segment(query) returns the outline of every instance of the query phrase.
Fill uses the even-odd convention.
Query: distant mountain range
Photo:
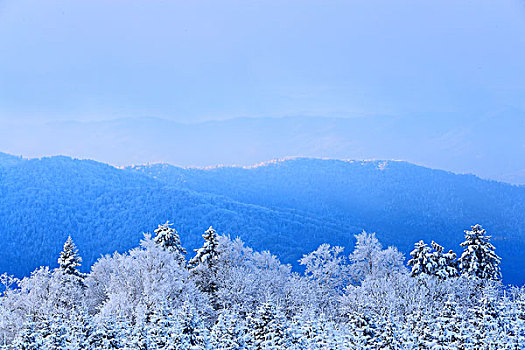
[[[21,275],[26,274],[39,265],[56,265],[57,255],[68,233],[77,241],[86,269],[102,254],[125,250],[137,245],[143,232],[152,231],[158,224],[168,220],[173,222],[187,248],[197,248],[201,243],[201,234],[211,224],[220,232],[240,237],[249,245],[259,250],[268,249],[279,256],[282,261],[297,266],[297,259],[324,242],[342,245],[351,251],[354,241],[353,235],[363,230],[374,231],[384,245],[394,245],[407,254],[417,240],[422,239],[429,243],[433,240],[459,253],[464,230],[476,223],[482,224],[493,237],[498,252],[502,257],[505,283],[525,283],[525,196],[525,187],[485,180],[471,175],[458,175],[398,161],[349,161],[301,158],[280,160],[247,167],[182,168],[163,164],[135,166],[119,169],[102,163],[59,156],[39,159],[24,159],[0,153],[0,237],[3,245],[0,251],[0,270]],[[213,139],[201,138],[211,143]]]
[[[517,184],[525,184],[525,112],[510,108],[474,118],[460,118],[456,121],[443,122],[439,115],[385,116],[376,115],[347,118],[303,117],[263,118],[243,118],[185,124],[163,119],[150,118],[122,119],[94,122],[65,122],[0,125],[0,149],[15,154],[34,156],[59,154],[97,160],[118,166],[159,162],[188,166],[207,166],[213,164],[236,165],[249,165],[272,159],[290,156],[317,157],[340,159],[401,159],[433,168],[445,169],[459,173],[472,173],[481,177]]]

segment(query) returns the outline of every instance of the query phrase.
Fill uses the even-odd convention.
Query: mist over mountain
[[[504,280],[509,283],[524,283],[521,272],[525,267],[522,253],[525,248],[525,219],[522,214],[525,209],[525,187],[484,180],[471,175],[461,175],[425,168],[404,162],[380,161],[349,161],[310,159],[293,159],[271,162],[251,167],[218,167],[206,169],[186,169],[168,165],[152,165],[118,169],[99,162],[58,157],[29,160],[2,154],[0,158],[0,231],[3,247],[0,253],[0,270],[23,276],[40,265],[56,264],[57,255],[67,235],[71,234],[79,246],[86,269],[102,254],[125,250],[136,245],[144,232],[152,231],[158,224],[170,219],[179,232],[184,245],[191,249],[199,246],[202,234],[211,224],[220,232],[240,237],[256,250],[268,249],[284,262],[297,266],[297,259],[324,242],[341,245],[351,249],[354,243],[353,235],[364,229],[375,232],[385,246],[394,245],[407,254],[418,240],[423,239],[430,243],[431,239],[459,253],[464,230],[476,223],[481,223],[493,237],[497,252],[501,256]]]
[[[166,119],[148,118],[136,118],[86,122],[59,122],[0,125],[0,149],[12,154],[21,154],[33,157],[62,154],[74,157],[94,159],[118,166],[161,162],[185,166],[206,166],[215,164],[234,165],[249,165],[272,159],[290,156],[317,157],[344,159],[400,159],[425,166],[453,171],[457,173],[470,173],[485,178],[525,185],[525,137],[525,113],[517,109],[508,108],[474,118],[441,119],[439,115],[375,116],[362,116],[350,118],[295,117],[273,118],[243,118],[193,123],[180,123]]]

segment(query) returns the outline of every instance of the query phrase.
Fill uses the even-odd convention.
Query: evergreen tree
[[[461,329],[462,320],[457,313],[457,303],[449,297],[439,312],[438,316],[436,319],[436,333],[435,340],[436,342],[435,349],[462,349],[464,341]]]
[[[180,241],[180,237],[175,229],[170,226],[174,225],[168,221],[164,224],[160,225],[159,224],[157,229],[154,231],[155,235],[153,239],[155,243],[156,243],[165,249],[180,255],[181,259],[184,260],[184,255],[186,254],[186,250],[182,246]]]
[[[211,329],[210,338],[210,344],[213,349],[235,350],[244,348],[244,340],[246,336],[247,330],[240,315],[236,314],[232,314],[225,310],[220,315]]]
[[[47,335],[43,339],[43,343],[44,349],[49,350],[61,350],[66,348],[67,340],[67,326],[69,325],[64,324],[63,317],[62,315],[56,315],[49,321],[50,330]]]
[[[88,339],[89,349],[103,350],[116,349],[122,349],[124,343],[122,338],[124,333],[123,330],[129,331],[132,326],[127,323],[121,324],[124,322],[117,322],[111,317],[102,319],[97,322],[96,326]],[[125,342],[130,346],[131,344],[131,339]]]
[[[347,328],[348,341],[348,345],[351,350],[358,350],[360,349],[365,350],[372,349],[372,340],[374,337],[374,331],[372,326],[370,317],[360,312],[355,311],[348,315]]]
[[[458,263],[456,260],[457,256],[452,250],[449,250],[449,252],[442,255],[441,272],[439,276],[444,279],[448,278],[457,277],[459,276]]]
[[[13,341],[9,349],[26,350],[39,350],[43,348],[42,340],[34,321],[27,321],[23,326]]]
[[[68,318],[67,337],[66,341],[69,348],[76,349],[82,349],[89,348],[89,340],[93,332],[93,325],[92,320],[90,316],[86,310],[78,310],[81,312],[71,312]]]
[[[486,235],[486,231],[479,225],[472,226],[472,231],[465,231],[465,241],[460,245],[465,249],[458,261],[460,270],[462,274],[482,279],[497,280],[501,279],[500,262],[501,261],[500,257],[496,255],[495,248],[490,242],[491,236]]]
[[[414,277],[424,274],[430,275],[434,267],[430,258],[430,248],[422,240],[414,244],[416,248],[409,254],[413,257],[407,262],[408,266],[412,266],[411,272],[411,276]]]
[[[248,327],[250,330],[250,344],[255,350],[268,349],[284,349],[287,345],[287,321],[280,309],[270,302],[265,302],[258,307],[255,313],[249,316],[248,321]],[[320,340],[318,339],[314,342],[318,343]]]
[[[197,284],[201,290],[209,295],[212,305],[216,309],[218,308],[217,303],[217,292],[218,288],[217,283],[219,265],[218,267],[220,253],[219,252],[219,237],[215,230],[211,226],[202,236],[205,241],[202,247],[195,250],[196,254],[189,262],[192,271],[197,277]]]
[[[324,314],[321,314],[317,324],[317,331],[313,340],[314,349],[336,349],[340,348],[340,340],[342,341],[344,339],[338,339],[340,334],[336,334],[335,326],[333,322],[327,320]],[[277,347],[272,349],[282,349],[287,347],[283,345],[282,347]]]
[[[131,329],[124,330],[130,335],[127,336],[126,343],[130,350],[147,350],[151,349],[150,343],[151,339],[149,337],[148,330],[149,326],[144,319],[139,319],[135,324],[131,326]]]
[[[505,332],[507,335],[507,348],[512,350],[523,349],[525,348],[525,295],[521,288],[515,288],[512,292],[512,297],[506,297],[504,301],[505,309],[505,313],[507,316],[508,321],[503,325],[506,327]]]
[[[170,308],[163,304],[163,307],[155,309],[151,316],[149,321],[145,328],[146,328],[146,333],[148,340],[149,347],[153,349],[161,349],[166,350],[175,349],[174,339],[172,339],[175,331],[176,322]]]
[[[176,340],[179,345],[179,350],[203,350],[207,348],[208,342],[208,336],[207,331],[202,320],[193,306],[186,302],[179,311],[177,319],[178,319],[177,339]]]
[[[376,333],[376,337],[373,339],[373,343],[377,349],[392,350],[401,349],[401,339],[400,337],[397,323],[393,315],[386,315],[378,318]]]
[[[469,332],[471,336],[469,338],[470,344],[476,349],[498,349],[497,343],[498,333],[498,313],[493,301],[485,296],[480,298],[477,304],[470,310],[471,316],[469,319]]]
[[[70,235],[65,243],[58,259],[59,267],[65,274],[70,275],[81,277],[83,275],[79,272],[78,267],[81,266],[82,258],[78,255],[78,251]]]
[[[433,241],[432,240],[431,245],[434,251],[431,253],[429,253],[429,258],[431,269],[430,274],[437,277],[442,280],[446,279],[450,277],[454,277],[458,276],[457,265],[456,260],[456,254],[451,250],[447,253],[443,253],[444,249],[442,246]]]

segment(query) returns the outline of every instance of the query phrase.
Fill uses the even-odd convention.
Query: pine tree
[[[340,345],[339,342],[340,341],[339,336],[336,332],[334,323],[326,319],[325,315],[321,314],[317,324],[317,332],[313,340],[314,349],[336,349],[341,348],[337,345]],[[288,347],[282,346],[274,349],[283,349]]]
[[[265,349],[282,349],[286,348],[288,343],[287,330],[287,320],[277,306],[270,302],[265,302],[258,307],[255,313],[249,316],[248,321],[248,327],[250,330],[250,344],[253,348],[258,350]]]
[[[81,266],[82,258],[78,255],[78,251],[70,235],[64,245],[59,257],[58,261],[60,268],[65,274],[80,277],[83,275],[79,272],[78,267]]]
[[[50,332],[44,337],[43,341],[44,349],[49,350],[61,350],[66,348],[67,338],[67,326],[69,325],[64,324],[63,317],[62,315],[55,315],[50,321]]]
[[[497,349],[496,336],[498,332],[497,319],[499,317],[492,299],[485,297],[480,298],[477,304],[470,310],[471,316],[469,319],[469,333],[471,334],[470,341],[471,345],[476,349]]]
[[[130,327],[132,328],[126,330],[129,335],[127,337],[126,342],[129,349],[138,350],[146,350],[151,349],[149,336],[148,331],[149,326],[144,319],[140,319],[136,323]]]
[[[415,243],[415,249],[409,254],[413,257],[407,262],[408,266],[412,266],[411,272],[411,276],[414,277],[418,276],[422,274],[431,274],[433,268],[432,263],[430,259],[430,248],[422,241],[418,241],[420,242]]]
[[[155,243],[167,250],[174,253],[178,254],[183,262],[185,253],[186,255],[186,250],[182,246],[180,241],[180,237],[175,229],[170,226],[174,225],[168,221],[162,225],[158,225],[158,228],[154,231],[155,235],[153,239]]]
[[[452,250],[449,250],[449,252],[442,255],[441,271],[440,276],[440,277],[445,279],[448,278],[457,277],[459,276],[458,263],[456,260],[457,256]]]
[[[149,321],[146,326],[146,334],[148,339],[149,347],[156,349],[161,349],[165,350],[174,349],[175,347],[172,337],[175,330],[176,323],[170,308],[165,305],[155,309],[151,315]]]
[[[456,254],[451,250],[447,253],[443,253],[444,249],[442,246],[433,241],[432,240],[431,245],[434,251],[431,253],[429,253],[429,257],[431,269],[430,274],[439,278],[443,280],[452,277],[458,276],[457,265],[456,260]]]
[[[377,323],[376,336],[373,340],[376,349],[392,350],[401,349],[401,341],[398,328],[398,325],[394,316],[390,314],[379,318]]]
[[[243,321],[239,315],[229,313],[228,311],[224,310],[217,319],[211,330],[210,337],[210,344],[213,349],[235,350],[244,348],[244,341],[247,331]]]
[[[9,349],[26,350],[39,350],[43,348],[42,340],[35,324],[36,323],[32,321],[27,321],[23,326],[13,341]]]
[[[407,342],[411,344],[415,344],[417,348],[422,350],[431,349],[435,344],[438,332],[435,328],[434,321],[429,314],[429,310],[418,309],[410,316],[410,320],[408,323],[410,328],[411,334]]]
[[[203,350],[207,348],[208,342],[208,334],[202,320],[193,306],[187,303],[185,303],[177,315],[178,322],[176,340],[179,345],[179,350]]]
[[[372,340],[374,337],[374,333],[370,318],[365,314],[358,312],[352,312],[348,317],[347,325],[348,343],[349,348],[353,350],[357,350],[361,349],[363,350],[372,349]]]
[[[472,226],[472,231],[465,231],[465,241],[461,245],[464,249],[464,251],[458,260],[461,273],[468,276],[491,280],[500,280],[501,278],[500,264],[501,260],[499,256],[496,255],[495,248],[490,242],[491,236],[486,235],[486,231],[479,225]]]
[[[69,347],[73,349],[80,349],[89,348],[89,340],[93,332],[93,325],[92,320],[90,316],[86,310],[78,310],[81,312],[71,312],[68,318],[67,337],[66,341]]]
[[[508,320],[504,325],[506,328],[505,332],[507,336],[506,348],[514,350],[523,349],[525,348],[525,295],[521,288],[516,288],[512,291],[513,293],[512,298],[506,297],[504,301],[506,315]]]
[[[461,331],[461,324],[462,320],[456,312],[457,304],[450,296],[445,302],[436,319],[436,333],[435,340],[437,345],[433,346],[437,349],[462,349],[464,341]]]
[[[89,346],[86,348],[99,350],[118,349],[122,349],[124,343],[122,338],[123,334],[123,330],[130,330],[131,325],[120,321],[116,321],[112,318],[106,318],[99,321],[96,325],[88,340]],[[127,339],[126,343],[130,343],[131,339]]]
[[[211,226],[202,236],[205,241],[202,247],[195,250],[196,254],[189,262],[192,271],[197,277],[197,284],[201,290],[209,295],[212,306],[216,309],[218,308],[217,301],[217,292],[218,288],[217,283],[218,276],[219,244],[218,235],[214,229]]]

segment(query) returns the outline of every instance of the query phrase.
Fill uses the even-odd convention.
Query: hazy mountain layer
[[[0,149],[10,153],[37,156],[59,154],[96,160],[119,166],[152,162],[162,162],[184,166],[205,166],[217,164],[234,165],[249,165],[272,159],[288,156],[323,157],[341,159],[401,159],[433,168],[445,169],[459,173],[472,173],[484,178],[490,178],[525,185],[525,112],[514,109],[508,109],[493,113],[470,118],[444,119],[437,115],[416,115],[399,117],[387,116],[364,116],[352,118],[295,117],[279,118],[245,118],[185,124],[162,119],[146,118],[91,122],[59,122],[40,125],[36,123],[25,125],[0,125]]]

